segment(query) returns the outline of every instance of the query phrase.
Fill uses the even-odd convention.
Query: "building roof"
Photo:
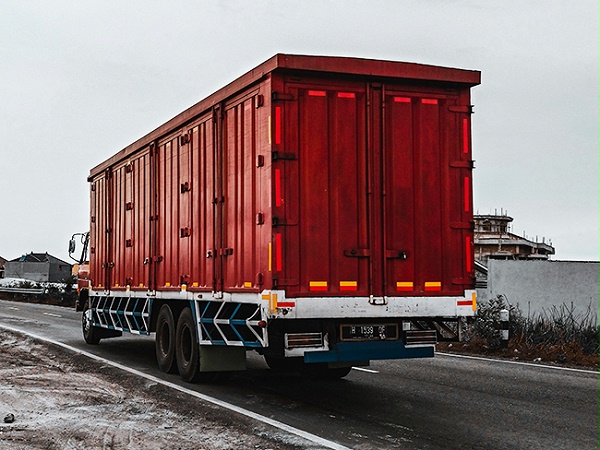
[[[23,255],[10,261],[11,262],[29,262],[50,263],[54,263],[71,266],[71,264],[57,258],[47,253],[37,253],[31,252],[31,253]]]

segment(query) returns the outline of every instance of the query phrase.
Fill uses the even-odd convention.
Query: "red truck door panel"
[[[278,284],[286,287],[289,295],[315,296],[342,295],[460,295],[467,284],[464,261],[468,258],[469,228],[461,214],[468,218],[470,197],[470,174],[468,145],[462,144],[462,115],[456,112],[457,97],[438,92],[407,92],[393,86],[356,84],[340,85],[287,85],[287,101],[275,105],[275,126],[285,131],[279,136],[276,129],[276,149],[284,154],[274,162],[274,213],[278,226],[274,228],[275,247],[283,241],[281,255],[275,254],[275,271]]]
[[[258,111],[255,104],[255,96],[250,96],[227,106],[223,122],[224,132],[222,184],[224,202],[222,212],[223,234],[220,249],[220,256],[223,262],[223,290],[230,291],[256,288],[258,268],[257,220],[258,186],[257,174],[259,170],[256,163],[257,153],[257,117]]]
[[[280,142],[282,152],[295,154],[293,158],[287,157],[274,163],[275,197],[274,214],[280,225],[274,229],[276,242],[286,242],[285,261],[282,265],[283,275],[279,283],[287,286],[288,292],[300,295],[367,295],[369,291],[369,250],[367,215],[365,117],[365,94],[363,86],[359,85],[340,90],[329,87],[290,87],[287,92],[298,100],[284,104],[286,114],[281,117],[286,142]]]

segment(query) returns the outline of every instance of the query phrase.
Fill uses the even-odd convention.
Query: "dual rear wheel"
[[[195,321],[191,309],[187,307],[183,309],[177,318],[168,304],[164,304],[160,309],[157,317],[155,347],[157,360],[160,370],[166,373],[179,373],[181,378],[187,382],[199,381],[200,375],[199,367],[200,363],[198,342],[197,344]]]

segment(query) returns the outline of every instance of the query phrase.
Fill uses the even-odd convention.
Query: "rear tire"
[[[98,345],[101,339],[101,334],[99,328],[93,326],[93,318],[92,311],[90,307],[89,300],[87,300],[83,309],[82,320],[82,330],[84,339],[87,344],[94,345]]]
[[[177,373],[176,354],[176,327],[174,315],[169,305],[165,304],[160,309],[157,317],[155,343],[155,349],[158,366],[162,372],[169,373]]]
[[[184,308],[179,317],[176,330],[176,361],[180,376],[183,381],[190,382],[198,381],[199,377],[199,345],[196,338],[196,324],[191,309],[187,307]]]

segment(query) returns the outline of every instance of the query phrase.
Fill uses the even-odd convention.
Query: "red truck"
[[[196,381],[224,371],[244,370],[248,349],[261,353],[272,368],[298,368],[310,374],[335,378],[345,376],[353,366],[368,365],[369,360],[432,357],[437,340],[459,339],[464,318],[473,316],[476,306],[474,270],[470,88],[480,83],[480,72],[410,63],[352,58],[277,54],[93,168],[89,176],[91,198],[88,287],[81,290],[78,306],[83,310],[83,335],[90,345],[125,332],[146,335],[155,334],[157,362],[163,372],[178,372],[185,381]]]

